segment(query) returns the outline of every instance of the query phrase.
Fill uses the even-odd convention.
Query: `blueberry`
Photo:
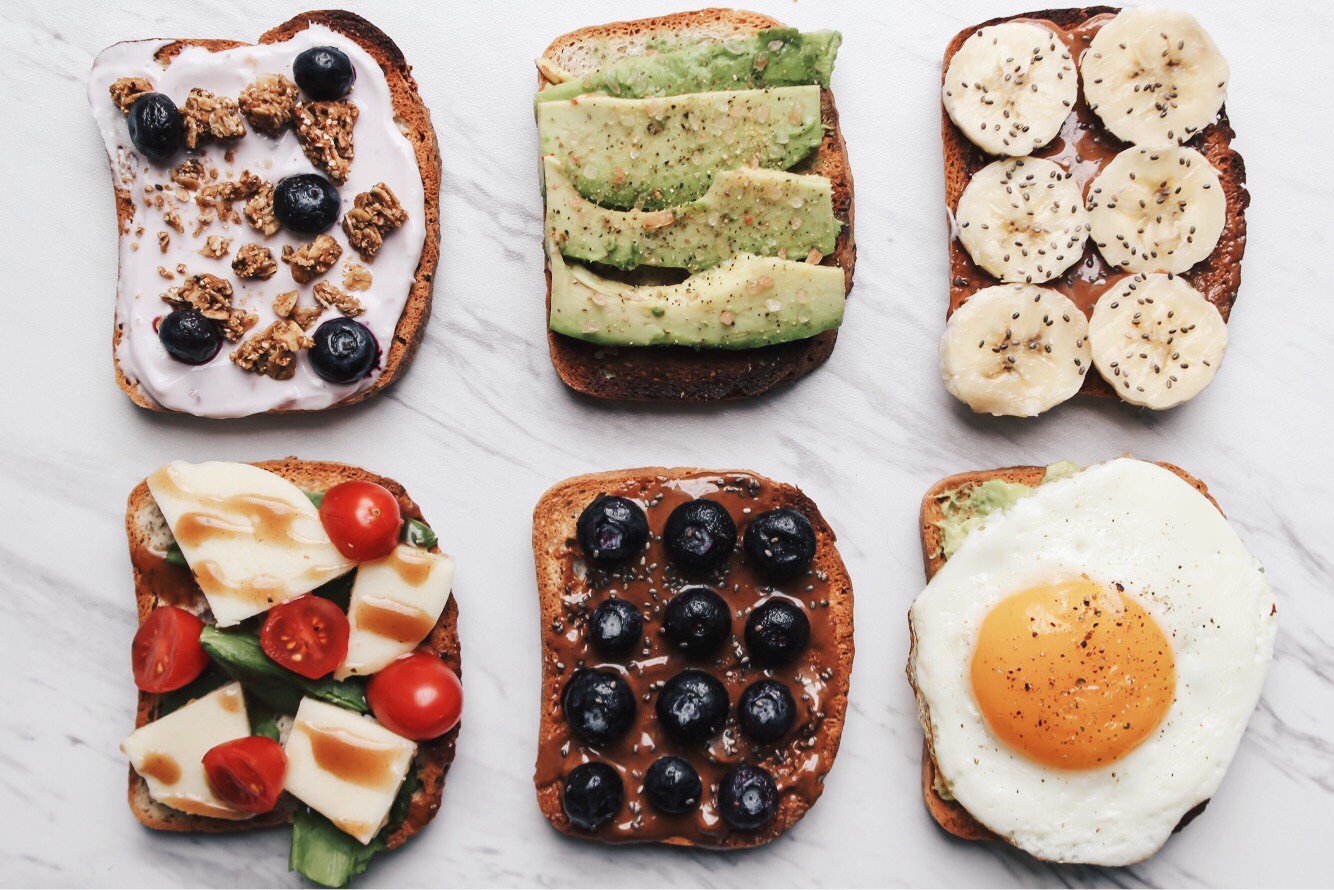
[[[350,91],[356,79],[356,73],[351,61],[343,51],[333,46],[317,46],[305,50],[296,57],[293,66],[293,74],[296,84],[312,99],[323,101],[340,99]]]
[[[597,652],[606,656],[616,656],[626,653],[641,640],[643,632],[642,617],[634,605],[625,599],[613,598],[604,601],[595,609],[588,624],[587,633],[588,641]]]
[[[663,812],[674,815],[687,813],[697,808],[702,796],[702,782],[697,771],[683,757],[665,756],[655,761],[647,770],[644,781],[644,794],[655,808]]]
[[[721,565],[733,551],[736,541],[736,526],[726,509],[716,502],[703,499],[698,499],[681,504],[672,511],[665,524],[663,536],[668,552],[677,564],[690,571],[706,571]]]
[[[776,741],[784,736],[791,730],[796,718],[796,705],[790,691],[784,683],[770,678],[754,682],[744,690],[738,702],[738,720],[741,730],[748,736],[758,742],[767,743]]]
[[[166,350],[175,360],[192,365],[200,365],[209,362],[219,351],[223,338],[216,322],[207,318],[198,309],[176,309],[162,319],[158,328],[159,339]]]
[[[293,232],[308,234],[319,234],[330,228],[337,219],[341,204],[338,191],[329,180],[317,174],[307,173],[284,177],[275,188],[273,201],[274,215],[281,224]]]
[[[647,519],[642,508],[631,500],[619,496],[600,495],[583,510],[577,522],[577,537],[581,548],[588,559],[600,565],[608,566],[623,562],[642,553],[649,536]]]
[[[154,161],[166,161],[181,148],[184,136],[184,119],[175,103],[167,95],[151,92],[140,95],[130,107],[127,120],[131,141],[140,154]]]
[[[562,796],[562,805],[565,813],[573,824],[582,829],[592,831],[614,818],[624,803],[624,787],[621,777],[613,767],[605,763],[595,761],[576,766],[565,779]]]
[[[787,664],[794,660],[808,644],[810,635],[810,622],[801,607],[786,599],[772,598],[755,608],[749,616],[745,630],[745,642],[751,658],[762,666],[773,667]]]
[[[707,587],[692,587],[683,591],[672,599],[664,611],[663,627],[666,637],[691,656],[706,656],[716,651],[731,635],[731,613],[725,600],[717,593]]]
[[[727,823],[735,828],[746,830],[756,829],[768,823],[776,813],[778,804],[778,792],[772,776],[765,769],[751,765],[740,765],[731,769],[723,776],[718,793],[720,814]]]
[[[725,722],[729,706],[727,690],[722,681],[700,670],[688,669],[666,681],[660,690],[656,704],[656,714],[669,733],[684,742],[703,742],[717,733]]]
[[[805,571],[815,555],[816,537],[813,527],[806,516],[796,510],[783,508],[767,511],[754,518],[746,529],[743,542],[745,550],[753,564],[763,573],[780,578],[790,578]]]
[[[364,377],[374,365],[378,357],[379,351],[375,338],[368,328],[355,320],[344,317],[337,317],[323,323],[316,330],[313,336],[314,343],[309,352],[311,363],[316,373],[324,380],[337,384],[351,383]]]
[[[625,680],[618,673],[608,670],[585,669],[578,669],[564,687],[562,706],[573,733],[583,741],[600,746],[616,741],[629,729],[636,715],[636,699]]]

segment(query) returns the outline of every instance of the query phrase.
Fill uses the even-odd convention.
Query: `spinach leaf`
[[[406,543],[412,546],[427,550],[436,545],[438,538],[434,531],[424,523],[418,520],[410,519],[404,524],[403,538]]]
[[[324,494],[324,492],[305,492],[306,495],[317,509],[321,507]]]
[[[174,540],[168,547],[163,557],[163,561],[168,564],[188,568],[188,564],[179,545]]]
[[[351,593],[356,575],[356,568],[349,572],[324,584],[312,591],[314,595],[330,600],[345,613],[349,610]]]
[[[366,845],[335,827],[328,819],[302,805],[294,815],[291,851],[289,855],[289,868],[326,887],[337,888],[346,887],[351,878],[365,872],[374,856],[387,848],[382,834]]]
[[[162,694],[159,703],[158,717],[162,717],[175,711],[197,698],[201,697],[220,687],[230,680],[229,676],[216,665],[211,664],[194,680],[182,688]]]
[[[278,726],[277,719],[280,715],[276,712],[262,707],[250,707],[248,711],[252,734],[269,738],[276,742],[281,742],[281,734]]]
[[[207,654],[232,677],[240,681],[248,692],[270,709],[294,715],[304,694],[361,713],[369,713],[364,686],[359,682],[334,680],[329,678],[310,680],[280,666],[264,654],[256,634],[246,631],[223,631],[213,627],[205,627],[199,640]]]

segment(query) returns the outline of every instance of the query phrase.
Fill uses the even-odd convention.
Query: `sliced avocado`
[[[536,103],[564,100],[591,93],[631,98],[676,95],[687,93],[814,84],[828,88],[842,34],[832,31],[801,33],[794,29],[769,29],[747,38],[677,47],[668,44],[655,53],[626,58],[583,77],[538,92]]]
[[[833,215],[831,183],[826,177],[747,168],[717,173],[706,195],[692,203],[657,211],[620,211],[605,209],[581,197],[552,155],[544,158],[547,233],[566,257],[630,270],[642,265],[703,271],[741,253],[804,258],[813,250],[823,254],[833,253],[841,224]]]
[[[845,301],[843,270],[833,267],[752,255],[739,256],[672,286],[631,286],[604,278],[579,265],[567,263],[548,238],[548,252],[551,268],[550,328],[557,333],[600,344],[619,346],[677,345],[743,349],[807,338],[840,325]]]
[[[705,195],[716,172],[749,166],[787,170],[808,156],[823,140],[819,88],[813,85],[759,90],[696,93],[666,98],[635,99],[595,96],[541,103],[537,115],[542,155],[555,155],[580,195],[604,207],[655,210],[692,201]]]

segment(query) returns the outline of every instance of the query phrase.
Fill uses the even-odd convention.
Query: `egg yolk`
[[[1119,587],[1110,591],[1082,576],[1039,586],[1008,597],[993,608],[982,622],[971,666],[971,680],[975,697],[990,731],[1008,746],[1039,764],[1066,769],[1090,769],[1113,762],[1130,752],[1159,726],[1174,699],[1176,665],[1168,638],[1150,614]]]

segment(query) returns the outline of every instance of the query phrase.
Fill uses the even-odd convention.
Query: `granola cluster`
[[[171,288],[162,295],[162,299],[175,309],[193,308],[209,319],[219,322],[224,336],[231,342],[237,342],[258,320],[257,316],[234,306],[232,302],[233,289],[231,283],[217,276],[206,273],[191,275],[180,286]]]
[[[364,261],[371,262],[378,252],[387,233],[402,226],[409,216],[386,183],[381,182],[372,187],[368,192],[360,193],[355,197],[353,206],[344,217],[342,225],[350,246],[355,249]]]
[[[248,279],[266,280],[273,277],[277,271],[277,264],[270,249],[254,242],[246,244],[239,248],[231,265],[234,272],[239,278]]]
[[[109,89],[112,100],[122,112],[127,114],[135,101],[142,95],[153,91],[153,85],[147,79],[140,77],[122,77],[112,83]]]
[[[211,235],[206,238],[205,243],[198,252],[204,257],[218,259],[226,257],[230,254],[231,239],[217,235]]]
[[[267,236],[275,234],[281,226],[274,212],[274,198],[275,186],[269,182],[264,182],[244,206],[243,211],[244,218],[251,227]]]
[[[321,234],[313,241],[294,249],[289,245],[284,246],[282,253],[282,261],[289,265],[294,280],[300,284],[305,284],[328,271],[338,260],[342,253],[342,249],[335,239],[327,234]]]
[[[226,97],[218,97],[206,89],[193,88],[181,110],[185,126],[184,145],[191,150],[212,141],[220,141],[240,138],[246,134],[246,128],[236,100]]]
[[[324,306],[297,306],[299,295],[297,291],[290,291],[279,294],[273,301],[273,310],[279,318],[289,318],[296,322],[302,329],[308,331],[324,312]]]
[[[293,121],[298,91],[296,84],[282,74],[259,74],[255,81],[242,90],[238,102],[241,113],[256,131],[276,137]]]
[[[297,323],[289,319],[278,319],[262,331],[253,336],[230,354],[230,360],[243,370],[267,376],[275,380],[288,380],[295,374],[297,354],[303,349],[309,348],[314,342]]]
[[[200,159],[189,159],[173,168],[171,176],[172,181],[189,191],[198,191],[208,180],[208,175]]]
[[[356,317],[364,312],[364,306],[358,298],[327,282],[319,282],[314,286],[313,293],[316,300],[323,306],[337,310],[347,317]]]
[[[372,274],[368,268],[355,262],[346,262],[344,266],[344,276],[341,284],[346,291],[367,291],[372,285]]]
[[[347,101],[307,102],[296,107],[295,114],[297,139],[308,159],[317,167],[325,171],[334,182],[341,185],[346,182],[354,155],[353,128],[359,116],[357,105]]]

